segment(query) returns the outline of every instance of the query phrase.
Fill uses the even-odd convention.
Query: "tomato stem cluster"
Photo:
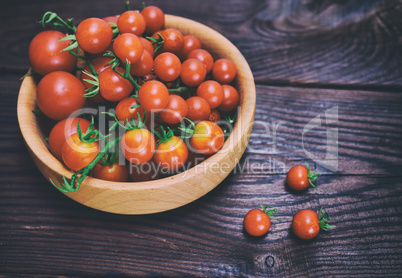
[[[186,119],[189,123],[191,125],[187,127],[187,126],[182,125],[178,127],[179,130],[185,133],[180,136],[180,137],[184,139],[187,139],[192,137],[195,131],[195,123],[189,119],[188,118],[184,118],[185,121]]]
[[[327,231],[328,228],[332,228],[336,227],[333,225],[329,225],[328,222],[329,222],[331,218],[330,217],[326,210],[324,208],[324,213],[322,213],[323,207],[321,207],[319,213],[319,220],[320,228],[326,231]]]
[[[270,209],[272,210],[268,210],[266,209],[273,207],[271,206],[266,206],[260,205],[260,206],[265,213],[272,219],[280,219],[280,217],[277,217],[273,216],[277,211],[277,209],[276,208]]]
[[[147,37],[145,38],[149,40],[150,42],[151,40],[152,45],[157,45],[155,49],[155,53],[162,47],[164,43],[164,39],[162,35],[158,32],[157,35],[160,37],[158,38],[151,37]]]
[[[309,183],[313,188],[317,188],[312,182],[316,180],[321,174],[317,174],[313,172],[311,172],[310,167],[306,162],[306,166],[308,170],[308,177]]]
[[[70,181],[68,181],[63,175],[62,180],[62,182],[60,182],[58,187],[54,182],[51,178],[50,181],[59,191],[66,193],[70,193],[79,190],[81,184],[88,175],[94,166],[108,153],[109,149],[117,144],[121,139],[122,138],[117,138],[111,141],[108,141],[104,147],[90,164],[74,173],[73,171],[73,174]]]
[[[67,19],[67,22],[65,21],[57,15],[58,14],[53,12],[47,11],[43,16],[41,21],[40,22],[44,28],[45,26],[45,24],[50,23],[54,26],[52,27],[62,27],[66,28],[69,33],[74,34],[75,34],[76,30],[76,26],[75,28],[73,21],[73,18],[71,18]]]

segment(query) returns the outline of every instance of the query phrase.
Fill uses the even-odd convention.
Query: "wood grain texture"
[[[43,0],[35,1],[21,0],[1,9],[0,76],[0,120],[3,131],[0,135],[0,274],[7,276],[82,276],[265,277],[400,277],[402,272],[402,175],[400,170],[402,157],[401,137],[402,133],[401,56],[401,1],[291,0],[148,1],[159,5],[168,13],[191,18],[212,27],[226,36],[239,48],[251,65],[257,84],[257,111],[249,148],[240,162],[236,172],[231,173],[219,186],[202,198],[186,206],[168,212],[145,216],[127,216],[104,213],[88,208],[69,199],[50,186],[37,169],[26,150],[18,125],[15,109],[20,78],[29,66],[26,53],[30,39],[42,28],[32,24],[32,19],[38,20],[46,9],[57,11],[64,18],[73,15],[79,20],[89,16],[104,16],[118,13],[123,9],[111,0],[62,2]],[[308,242],[297,239],[290,230],[291,217],[301,208],[319,209],[322,205],[327,209],[336,228]],[[280,220],[274,220],[269,235],[258,239],[247,236],[242,229],[242,220],[247,211],[262,204],[277,206]],[[311,130],[305,138],[305,149],[317,157],[325,158],[327,129],[337,128],[339,141],[339,171],[332,172],[309,159],[302,146],[301,135],[306,124],[319,115],[323,126]],[[284,186],[285,173],[291,166],[305,162],[324,175],[317,180],[318,189],[295,194]],[[326,124],[325,111],[338,105],[338,122]]]
[[[304,277],[355,276],[357,272],[360,277],[387,276],[399,276],[402,272],[399,262],[402,258],[401,176],[400,171],[402,149],[398,138],[402,131],[402,125],[400,121],[402,96],[395,92],[358,91],[265,86],[260,84],[257,88],[256,125],[247,152],[239,164],[243,171],[234,172],[213,191],[191,204],[168,212],[145,216],[127,216],[104,213],[83,206],[67,198],[49,185],[36,168],[25,149],[18,129],[13,127],[13,121],[7,125],[10,134],[1,141],[13,147],[8,150],[1,146],[0,183],[2,192],[0,196],[0,273],[6,274],[84,276],[138,276],[267,277]],[[336,125],[339,130],[339,172],[333,173],[307,159],[300,145],[302,127],[311,119],[335,105],[339,106],[339,121]],[[314,240],[307,242],[297,239],[290,230],[291,217],[300,209],[307,207],[318,210],[322,205],[327,209],[336,228],[329,232],[323,232]],[[284,170],[263,163],[270,162],[285,166],[285,171],[295,164],[306,161],[324,175],[317,180],[318,189],[295,194],[284,186]],[[247,236],[242,229],[242,220],[247,211],[262,203],[275,206],[281,219],[275,220],[268,235],[258,239]],[[0,77],[1,93],[11,103],[15,103],[18,76]],[[277,130],[276,150],[262,123],[283,122]],[[318,129],[308,140],[308,146],[325,145],[324,130]],[[15,118],[15,111],[9,110],[5,115],[10,119]],[[262,165],[267,168],[243,166],[248,164]],[[323,155],[323,149],[316,148],[316,155]],[[267,146],[273,150],[267,152]]]
[[[334,86],[348,87],[386,86],[390,88],[399,88],[402,84],[402,71],[400,65],[402,61],[400,38],[402,34],[402,0],[347,1],[341,0],[311,0],[231,1],[227,0],[213,1],[189,1],[179,0],[172,4],[166,1],[149,1],[150,4],[158,4],[166,13],[186,17],[201,22],[223,34],[239,48],[249,63],[257,81],[266,84],[306,84],[313,85],[330,84]],[[124,8],[112,1],[102,0],[82,5],[80,0],[58,2],[41,0],[32,2],[26,0],[20,5],[13,4],[7,9],[0,11],[4,28],[0,28],[0,36],[10,38],[1,43],[1,48],[9,50],[0,52],[0,72],[9,72],[24,73],[28,67],[27,51],[30,40],[43,28],[34,22],[39,20],[44,12],[50,10],[59,13],[62,18],[74,17],[78,23],[86,17],[93,16],[101,17],[120,13]],[[139,6],[138,2],[133,2],[132,6]],[[18,21],[14,15],[18,13]]]

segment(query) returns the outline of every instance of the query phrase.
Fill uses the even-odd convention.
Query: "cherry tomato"
[[[188,149],[186,145],[182,139],[176,136],[174,136],[166,142],[161,142],[158,146],[155,153],[154,159],[157,164],[164,169],[170,171],[175,171],[181,168],[186,162],[188,158]]]
[[[67,138],[71,136],[72,134],[77,133],[77,124],[79,123],[81,129],[84,134],[90,125],[89,121],[85,119],[76,117],[78,118],[68,118],[58,122],[52,129],[50,133],[48,138],[49,148],[51,152],[58,160],[62,161],[62,148]]]
[[[124,182],[128,180],[128,170],[126,166],[127,165],[121,165],[117,162],[114,163],[110,165],[106,165],[102,166],[101,164],[97,163],[94,167],[92,171],[92,176],[96,178],[108,181],[120,182]]]
[[[99,91],[103,98],[110,101],[119,101],[129,96],[133,90],[133,86],[130,81],[124,78],[115,72],[112,68],[108,68],[101,72],[98,77],[99,81]],[[124,70],[122,68],[116,67],[115,69],[119,72],[123,74]]]
[[[165,108],[168,102],[169,98],[169,93],[167,88],[161,81],[152,80],[144,83],[139,90],[138,95],[138,99],[141,106],[147,111],[152,112],[156,112],[160,111]]]
[[[165,22],[165,15],[163,11],[158,7],[154,6],[146,6],[141,12],[146,21],[146,25],[145,34],[147,35],[151,35],[155,33],[157,31],[163,29]]]
[[[144,51],[146,51],[151,55],[152,59],[153,59],[155,51],[154,52],[154,48],[151,42],[148,40],[142,37],[139,37],[140,40],[143,47]]]
[[[204,99],[203,98],[198,96],[193,96],[195,97],[191,97],[186,100],[188,107],[188,109],[187,118],[194,122],[202,121],[208,119],[209,116],[211,112],[211,109],[208,102]]]
[[[118,17],[116,16],[108,16],[101,19],[108,23],[113,23],[117,25]]]
[[[63,71],[72,72],[74,69],[77,62],[77,58],[69,53],[69,51],[65,51],[61,52],[64,48],[68,47],[71,41],[58,41],[66,36],[66,35],[60,32],[53,30],[50,30],[41,32],[34,37],[31,42],[29,48],[29,60],[32,67],[34,71],[41,75],[45,75],[51,72],[56,71]]]
[[[70,169],[74,171],[77,171],[81,169],[90,164],[93,160],[98,154],[100,150],[99,149],[99,145],[97,141],[91,143],[83,142],[80,139],[78,133],[75,133],[68,137],[63,145],[62,150],[62,158],[65,165]]]
[[[37,103],[41,111],[48,117],[55,120],[61,120],[67,118],[72,113],[80,109],[84,106],[86,100],[83,96],[84,92],[84,86],[79,79],[70,73],[62,71],[55,71],[44,76],[39,83],[36,91]]]
[[[306,167],[302,165],[296,165],[290,169],[287,175],[286,180],[288,186],[294,190],[299,191],[305,190],[310,184],[314,187],[315,187],[312,181],[314,181],[321,174],[317,174],[313,172],[310,172],[310,168],[307,164],[307,167]]]
[[[181,70],[181,63],[179,58],[174,54],[169,52],[165,52],[157,56],[154,61],[154,69],[155,75],[163,81],[168,82],[174,81],[176,79],[180,76]]]
[[[218,108],[220,111],[224,112],[228,112],[232,111],[238,106],[239,100],[239,94],[237,90],[233,87],[229,85],[222,85],[223,93],[223,99],[222,103]]]
[[[217,123],[218,122],[222,119],[221,118],[219,111],[216,109],[211,109],[211,112],[209,117],[208,120],[209,121]]]
[[[271,225],[271,221],[270,218],[267,213],[260,209],[253,209],[248,212],[244,218],[243,223],[243,225],[247,233],[253,236],[261,236],[265,234],[269,231]]]
[[[111,65],[106,65],[113,59],[106,57],[100,57],[93,59],[91,62],[95,70],[98,75],[103,71],[106,69],[111,67]],[[91,70],[89,65],[86,65],[80,77],[80,79],[86,89],[88,89],[92,87],[93,85],[84,80],[86,79],[88,80],[92,80],[92,78],[87,75],[84,71],[91,72],[89,73],[93,74]]]
[[[206,67],[207,74],[212,70],[214,62],[213,58],[209,52],[203,49],[197,49],[192,51],[188,54],[187,59],[197,59],[204,63]]]
[[[130,119],[133,118],[137,120],[139,118],[138,113],[142,119],[144,111],[142,107],[140,106],[133,108],[132,107],[137,105],[137,101],[136,98],[132,97],[127,97],[119,102],[116,107],[116,116],[119,121],[127,122],[125,121]]]
[[[217,82],[213,80],[207,80],[200,84],[197,89],[197,96],[204,98],[209,104],[211,108],[215,108],[222,104],[224,95],[223,89],[221,85]]]
[[[106,57],[97,57],[99,58],[95,58],[91,61],[93,66],[95,70],[98,75],[103,71],[106,69],[111,67],[111,65],[105,65],[108,63],[113,59]],[[82,73],[81,74],[80,79],[86,89],[90,89],[93,85],[84,80],[92,80],[92,78],[87,75],[84,71],[87,71],[93,74],[91,70],[89,65],[86,65]],[[98,103],[104,103],[104,100],[100,93],[94,96],[89,98],[89,99]]]
[[[151,80],[155,80],[157,77],[153,74],[151,73],[145,76],[141,77],[140,76],[137,80],[138,84],[141,86],[146,82]]]
[[[161,52],[170,52],[175,54],[178,55],[183,47],[184,41],[184,37],[182,33],[179,30],[171,28],[166,29],[158,32],[153,35],[152,37],[160,39],[158,33],[163,37],[163,41],[164,41],[163,45],[160,49]]]
[[[187,116],[188,108],[187,102],[180,96],[172,94],[173,95],[169,95],[169,99],[167,104],[165,108],[161,111],[160,115],[162,120],[166,123],[171,124],[177,124],[184,120],[182,119]]]
[[[190,141],[191,145],[196,152],[204,154],[211,154],[215,153],[222,148],[224,141],[224,135],[222,130],[216,123],[208,121],[203,121],[197,124],[196,124],[193,136],[192,136]]]
[[[296,213],[293,218],[292,223],[292,229],[295,235],[303,239],[311,239],[317,236],[320,230],[320,226],[318,214],[314,211],[309,209],[303,209]]]
[[[130,72],[132,75],[137,76],[143,76],[147,75],[152,71],[153,67],[153,63],[154,63],[153,59],[151,55],[148,51],[143,51],[142,55],[139,61],[131,65]]]
[[[180,77],[183,83],[187,86],[191,87],[195,87],[199,85],[205,80],[206,74],[206,68],[204,64],[200,61],[196,59],[188,59],[183,62],[181,69]]]
[[[184,35],[183,46],[183,47],[178,56],[179,56],[182,61],[186,60],[189,53],[194,50],[197,49],[201,49],[201,43],[199,39],[196,36],[192,35],[186,35],[185,37]]]
[[[77,41],[80,47],[85,51],[92,54],[96,54],[100,53],[105,52],[109,45],[111,44],[113,36],[113,31],[111,27],[108,23],[103,20],[99,18],[89,18],[82,21],[78,26],[76,30],[76,35]]]
[[[131,33],[135,35],[140,36],[144,33],[146,26],[146,21],[143,15],[136,11],[131,10],[125,12],[120,15],[117,22],[117,26],[121,34],[127,33]]]
[[[315,211],[309,209],[305,209],[301,210],[294,215],[292,222],[292,229],[295,235],[302,239],[311,239],[317,236],[321,228],[326,231],[329,228],[336,227],[328,224],[331,218],[325,210],[321,207],[318,215]]]
[[[130,163],[137,164],[142,164],[147,162],[151,160],[155,152],[155,139],[152,133],[146,129],[140,128],[142,129],[135,129],[127,131],[123,136],[121,140],[121,149],[125,157]]]
[[[136,35],[129,33],[119,35],[114,41],[113,44],[113,51],[120,60],[124,62],[127,60],[132,64],[138,62],[141,58],[143,52],[143,48],[142,44],[140,40]]]
[[[236,76],[237,71],[235,65],[232,61],[228,59],[223,58],[218,60],[214,63],[212,70],[213,79],[217,81],[222,84],[229,84],[233,81]]]

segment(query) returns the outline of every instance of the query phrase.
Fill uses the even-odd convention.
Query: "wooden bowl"
[[[247,146],[252,128],[255,110],[256,96],[254,80],[249,66],[244,57],[234,45],[222,35],[210,28],[194,21],[180,17],[170,15],[166,15],[166,28],[175,28],[181,31],[184,35],[193,34],[199,38],[203,48],[209,51],[216,58],[229,58],[236,64],[237,72],[236,85],[240,94],[240,109],[234,129],[221,150],[195,167],[174,176],[147,182],[126,182],[122,183],[106,181],[89,177],[85,179],[78,191],[64,194],[82,204],[103,211],[121,214],[147,214],[165,211],[182,206],[200,198],[218,185],[235,167]],[[28,76],[24,78],[20,89],[17,108],[18,119],[21,131],[30,153],[36,165],[47,180],[51,179],[58,184],[63,176],[70,178],[72,173],[50,153],[47,143],[44,138],[48,136],[39,127],[36,115],[32,112],[36,107],[36,84],[33,77]]]

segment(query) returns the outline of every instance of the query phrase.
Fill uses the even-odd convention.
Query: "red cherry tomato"
[[[235,64],[230,60],[228,59],[223,58],[218,60],[214,63],[212,70],[213,79],[217,81],[222,84],[229,84],[233,81],[236,76],[237,72]]]
[[[224,135],[222,130],[216,123],[208,121],[203,121],[197,124],[196,124],[193,136],[192,136],[190,141],[191,145],[196,152],[204,154],[211,154],[215,153],[222,148],[224,141]]]
[[[96,178],[108,181],[120,182],[124,182],[128,180],[128,170],[126,166],[127,165],[121,165],[117,162],[114,163],[110,165],[106,165],[102,166],[101,164],[97,163],[94,167],[92,171],[92,176]]]
[[[90,164],[99,153],[99,145],[96,141],[91,143],[83,142],[80,139],[78,133],[75,133],[68,137],[63,145],[62,150],[62,158],[65,165],[70,169],[74,171],[77,171],[81,169]]]
[[[119,102],[116,107],[116,116],[119,121],[123,121],[124,123],[132,118],[136,119],[136,120],[140,117],[137,115],[140,115],[141,119],[142,119],[144,112],[142,107],[140,106],[133,108],[131,107],[137,106],[137,102],[136,98],[132,97],[127,97]]]
[[[206,68],[204,64],[200,61],[196,59],[188,59],[183,62],[183,63],[181,67],[181,72],[180,77],[183,83],[187,86],[191,87],[195,87],[199,85],[205,80],[206,74]]]
[[[74,69],[77,62],[77,58],[69,53],[69,51],[65,51],[61,52],[64,48],[68,47],[71,41],[58,41],[66,36],[66,35],[60,32],[51,30],[41,32],[34,37],[31,42],[29,48],[29,60],[32,67],[34,71],[41,75],[45,75],[51,72],[56,71],[63,71],[72,72]]]
[[[131,65],[130,72],[132,75],[137,76],[145,76],[149,74],[152,71],[154,62],[152,57],[151,54],[150,55],[148,51],[143,51],[141,58],[139,61]]]
[[[289,171],[286,178],[287,184],[293,189],[298,191],[305,190],[309,185],[308,173],[308,169],[305,166],[299,165],[292,167]]]
[[[76,30],[76,35],[77,41],[80,47],[85,51],[92,54],[96,54],[104,52],[108,48],[112,41],[113,35],[113,31],[111,27],[108,23],[103,20],[99,18],[89,18],[82,21],[78,26]]]
[[[221,118],[219,111],[216,109],[211,109],[211,112],[209,117],[208,120],[209,121],[217,123],[218,122],[222,119]]]
[[[202,121],[208,119],[209,116],[211,112],[211,108],[206,100],[198,96],[193,96],[195,97],[191,97],[186,100],[188,107],[188,109],[187,118],[194,122]]]
[[[127,60],[132,64],[138,62],[141,58],[143,52],[143,48],[142,44],[140,40],[136,35],[129,33],[119,35],[114,41],[113,44],[113,51],[120,60],[124,62]]]
[[[172,124],[177,124],[184,120],[182,119],[187,116],[188,108],[187,102],[180,96],[172,94],[173,95],[169,95],[168,103],[167,103],[166,107],[162,110],[160,114],[161,118],[165,123]]]
[[[101,72],[98,77],[99,81],[99,91],[103,98],[110,101],[119,101],[129,96],[133,90],[133,86],[130,81],[124,78],[115,72],[112,68],[108,68]],[[119,72],[123,74],[124,70],[121,68],[116,67],[115,69]]]
[[[232,111],[237,108],[237,107],[239,103],[239,94],[237,90],[233,87],[229,85],[222,85],[223,93],[223,99],[222,104],[217,108],[221,111],[224,112],[228,112]]]
[[[139,90],[138,95],[138,99],[141,106],[147,111],[152,112],[156,112],[160,111],[165,108],[168,102],[169,97],[169,93],[167,88],[161,81],[152,80],[144,83]]]
[[[142,129],[135,129],[127,131],[123,136],[121,140],[121,149],[125,157],[130,163],[137,164],[142,164],[147,162],[151,160],[155,152],[155,140],[153,134],[146,129],[140,128]]]
[[[139,37],[140,40],[143,47],[144,51],[147,51],[151,56],[153,60],[154,55],[155,51],[154,53],[154,48],[151,42],[148,40],[142,37]]]
[[[271,219],[269,218],[279,218],[272,215],[278,210],[274,209],[268,210],[269,206],[265,207],[262,205],[260,205],[262,209],[253,209],[248,212],[244,218],[243,223],[245,229],[247,233],[253,236],[261,236],[267,233],[270,228],[271,224]]]
[[[209,104],[211,108],[215,108],[221,105],[223,101],[224,94],[222,86],[217,82],[213,80],[207,80],[200,84],[197,89],[197,96],[204,98]]]
[[[308,209],[303,209],[295,214],[292,221],[292,229],[295,235],[296,235],[300,238],[305,239],[311,239],[317,236],[320,230],[320,227],[318,215],[315,211]]]
[[[143,15],[136,11],[131,10],[123,13],[122,13],[118,19],[117,24],[118,29],[121,34],[127,33],[131,33],[135,35],[140,36],[144,33],[146,26],[146,21]]]
[[[209,52],[203,49],[197,49],[192,51],[188,54],[187,59],[197,59],[202,62],[203,62],[206,67],[207,74],[211,71],[213,66],[214,62],[213,58]]]
[[[244,218],[243,223],[243,225],[247,233],[253,236],[261,236],[265,234],[269,231],[271,225],[271,221],[270,218],[265,212],[260,209],[253,209],[248,212]]]
[[[183,47],[184,43],[184,37],[182,33],[179,30],[171,28],[166,29],[158,32],[153,35],[152,37],[160,39],[158,33],[163,37],[163,41],[164,41],[163,45],[160,49],[161,52],[170,52],[175,54],[178,55]]]
[[[326,211],[323,213],[323,208],[321,208],[318,215],[315,211],[309,209],[305,209],[301,210],[294,215],[292,222],[292,229],[295,235],[302,239],[311,239],[317,236],[321,228],[326,231],[329,228],[333,228],[334,226],[328,224],[329,220],[331,219]]]
[[[85,119],[76,117],[78,118],[68,118],[58,122],[52,129],[50,133],[48,138],[49,148],[51,152],[58,160],[62,161],[62,148],[67,138],[71,136],[72,134],[77,133],[77,124],[79,123],[81,129],[84,134],[90,125],[89,121]]]
[[[83,85],[80,80],[70,73],[62,71],[55,71],[57,72],[52,72],[44,76],[39,83],[36,91],[37,103],[41,111],[48,117],[55,120],[61,120],[67,118],[72,113],[82,108],[85,103],[85,99],[82,95],[85,93]]]
[[[106,57],[100,57],[93,59],[91,62],[95,70],[98,75],[103,71],[106,69],[111,67],[111,65],[106,65],[113,59]],[[86,65],[80,77],[80,79],[86,89],[90,89],[93,85],[84,80],[86,79],[91,80],[93,79],[85,73],[85,71],[89,72],[93,74],[91,70],[89,65]]]
[[[145,34],[147,35],[151,35],[155,33],[157,31],[163,29],[165,22],[165,15],[163,11],[158,7],[154,6],[146,6],[141,12],[146,21],[146,25]]]
[[[313,172],[310,172],[310,168],[307,164],[307,167],[306,167],[302,165],[298,165],[291,168],[288,173],[286,179],[288,186],[294,190],[299,191],[305,190],[310,185],[314,186],[315,187],[312,181],[316,180],[320,174],[317,174]]]
[[[166,142],[161,142],[158,146],[155,153],[154,159],[157,164],[164,169],[170,171],[175,171],[181,168],[186,162],[188,158],[188,149],[186,145],[182,139],[176,136],[174,136]]]
[[[117,25],[118,17],[116,16],[108,16],[101,19],[108,23],[113,23]]]
[[[111,65],[106,65],[113,59],[106,57],[97,57],[99,58],[95,58],[91,61],[93,66],[95,70],[98,75],[103,71],[106,69],[111,67]],[[84,72],[87,71],[93,74],[91,70],[89,65],[86,65],[84,69],[81,74],[80,79],[86,89],[90,89],[93,85],[84,80],[94,80]],[[102,96],[98,93],[98,94],[94,96],[89,98],[89,99],[98,103],[104,103],[104,100]]]
[[[176,79],[180,76],[181,70],[181,64],[180,60],[175,54],[168,52],[159,55],[155,58],[154,63],[154,71],[155,75],[163,81],[168,82],[174,81]]]
[[[186,35],[185,37],[184,35],[183,46],[183,47],[178,56],[183,61],[187,59],[188,54],[192,51],[196,49],[201,49],[201,43],[199,39],[196,36],[192,35]]]

